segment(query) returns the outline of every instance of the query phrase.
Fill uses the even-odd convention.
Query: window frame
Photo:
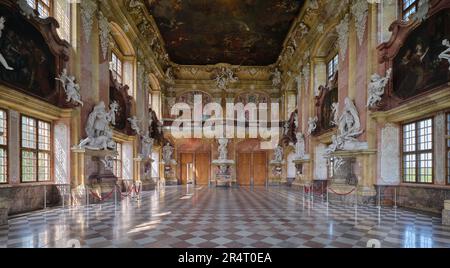
[[[328,81],[334,78],[339,69],[339,53],[336,53],[327,61],[326,66],[326,71],[327,79]],[[329,70],[331,69],[330,67],[331,65],[333,70]],[[332,73],[329,72],[332,71]]]
[[[124,57],[121,52],[116,49],[113,49],[111,52],[110,63],[110,69],[113,75],[113,77],[119,84],[123,84],[124,82]],[[117,64],[113,64],[113,57],[116,57],[117,61],[120,62],[120,75],[116,70],[119,65]],[[118,78],[119,76],[120,80]],[[114,65],[114,69],[113,67]]]
[[[445,113],[446,119],[446,128],[445,139],[446,147],[446,163],[445,167],[446,171],[446,185],[450,186],[450,112],[446,112],[448,113]]]
[[[24,114],[20,114],[19,134],[20,138],[20,145],[19,149],[20,155],[19,154],[20,160],[20,183],[24,184],[39,183],[52,183],[54,178],[53,173],[53,126],[52,122],[38,119],[32,116]],[[23,147],[23,125],[22,121],[23,117],[27,117],[36,121],[36,133],[35,137],[36,141],[36,148],[32,149]],[[33,181],[23,181],[23,159],[22,152],[27,151],[36,153],[36,173],[35,177]],[[42,150],[39,149],[39,122],[41,122],[49,124],[49,131],[50,151]],[[43,181],[39,180],[39,152],[48,153],[49,157],[49,180]]]
[[[417,13],[419,7],[420,1],[421,0],[412,0],[412,3],[406,8],[404,8],[404,6],[405,0],[399,0],[399,13],[400,18],[404,21],[408,21],[411,16]],[[414,8],[415,8],[415,12],[411,13],[408,17],[405,17],[406,14]]]
[[[120,142],[116,141],[116,151],[119,153],[114,157],[113,162],[113,173],[119,180],[123,179],[123,144]],[[119,151],[117,147],[119,145],[120,145],[120,149]],[[119,170],[120,174],[120,176],[118,176],[119,174],[117,173]]]
[[[401,154],[400,159],[401,163],[400,167],[401,181],[403,184],[424,185],[434,185],[436,172],[435,167],[436,167],[435,162],[436,159],[435,154],[435,116],[427,116],[421,118],[410,121],[403,122],[401,125],[400,138],[400,152]],[[418,133],[419,129],[418,126],[419,122],[425,121],[427,120],[431,120],[431,136],[432,140],[431,145],[431,149],[427,150],[419,150],[418,147],[420,143],[418,142],[419,137]],[[418,156],[422,153],[427,153],[427,152],[432,154],[431,182],[419,182],[419,163],[420,161]],[[404,132],[404,127],[411,124],[415,124],[415,136],[414,143],[416,147],[416,150],[409,152],[405,152],[404,145],[405,145]],[[415,182],[406,181],[404,171],[405,163],[404,158],[405,154],[413,155],[416,157],[415,164]]]
[[[47,0],[49,1],[49,5],[48,5],[41,0],[30,0],[33,1],[33,6],[30,6],[39,13],[39,17],[44,18],[53,17],[54,15],[54,1],[52,0]],[[40,15],[42,14],[39,12],[39,7],[40,5],[45,7],[45,8],[48,12],[48,16],[44,17]],[[31,1],[27,0],[27,3],[30,4],[29,2]]]
[[[5,108],[0,108],[0,111],[5,113],[6,129],[5,136],[6,134],[6,145],[4,145],[0,144],[0,148],[4,150],[5,150],[6,160],[6,178],[5,182],[1,182],[0,180],[0,185],[4,185],[9,184],[9,171],[10,173],[9,166],[9,149],[8,151],[9,143],[9,117],[8,110],[4,109]]]

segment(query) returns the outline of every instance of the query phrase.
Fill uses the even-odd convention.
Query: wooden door
[[[191,153],[182,153],[180,157],[181,171],[181,181],[182,185],[186,185],[188,180],[188,174],[189,170],[188,169],[188,164],[193,165],[194,155]]]
[[[240,153],[238,154],[237,171],[237,181],[238,185],[244,186],[248,186],[251,185],[251,162],[252,154],[250,153]]]
[[[253,163],[252,167],[253,171],[254,186],[264,186],[266,185],[267,173],[267,160],[266,153],[264,152],[257,152],[253,153]]]
[[[211,168],[210,154],[208,153],[196,153],[195,156],[195,172],[196,184],[201,185],[207,185],[209,184],[210,176],[210,166]]]

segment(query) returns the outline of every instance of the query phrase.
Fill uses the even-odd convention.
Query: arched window
[[[37,10],[40,16],[40,17],[44,18],[49,17],[53,15],[53,1],[51,0],[27,0],[27,2],[33,9]]]
[[[135,88],[136,80],[135,76],[136,64],[136,59],[134,50],[132,45],[128,38],[122,29],[115,23],[111,23],[111,36],[113,41],[112,45],[112,49],[110,57],[110,69],[114,78],[120,83],[129,87],[128,94],[133,97],[137,96],[136,95]]]
[[[339,68],[339,55],[337,54],[334,56],[328,61],[327,66],[327,76],[328,80],[331,80],[334,76],[338,70]]]
[[[63,0],[27,0],[28,5],[30,5],[33,9],[37,10],[38,13],[41,18],[53,17],[59,22],[60,26],[57,30],[60,37],[70,43],[71,31],[71,1]]]
[[[400,0],[401,10],[401,16],[403,20],[409,20],[410,17],[417,12],[419,5],[419,0]]]

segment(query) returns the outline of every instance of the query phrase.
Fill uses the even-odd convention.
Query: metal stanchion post
[[[394,190],[394,208],[397,209],[397,187],[395,187]]]
[[[378,186],[378,208],[381,209],[381,186]]]
[[[329,201],[329,189],[327,184],[326,193],[326,202],[328,205]]]
[[[86,197],[86,203],[88,207],[89,205],[89,192],[87,187],[85,185]]]
[[[62,206],[64,210],[65,204],[65,193],[64,195],[65,191],[65,186],[63,186],[62,191]]]
[[[117,188],[115,184],[114,186],[114,204],[116,207],[117,203]]]
[[[48,208],[47,207],[47,190],[45,185],[44,187],[44,209]]]

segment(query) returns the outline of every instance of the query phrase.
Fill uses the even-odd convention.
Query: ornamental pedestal
[[[71,150],[77,154],[77,159],[82,161],[84,163],[78,163],[78,168],[83,167],[78,174],[81,175],[81,181],[86,187],[85,191],[89,192],[89,203],[101,201],[103,199],[107,199],[112,198],[118,179],[113,173],[113,158],[117,155],[117,151],[103,150],[77,149]]]
[[[282,177],[283,171],[283,166],[285,163],[285,161],[274,161],[276,160],[269,162],[269,166],[270,166],[272,171],[269,177],[268,184],[268,186],[278,186],[282,184],[287,183],[287,179]]]
[[[337,151],[331,154],[333,158],[333,170],[334,174],[332,178],[329,182],[328,193],[329,202],[341,202],[349,204],[355,204],[356,202],[359,204],[375,204],[376,196],[376,191],[373,183],[368,182],[366,177],[369,173],[363,169],[367,168],[367,157],[374,154],[376,151],[364,150],[357,150],[353,151]]]
[[[231,173],[231,167],[236,165],[234,160],[215,160],[211,162],[213,166],[217,167],[217,172],[216,170],[215,178],[216,186],[219,187],[231,187],[233,182],[233,177]]]
[[[152,178],[151,173],[152,163],[155,161],[151,159],[145,160],[144,160],[140,157],[134,159],[136,168],[138,175],[136,179],[136,182],[140,182],[142,187],[143,192],[144,191],[150,191],[155,189],[156,185],[156,181]],[[143,174],[143,177],[141,177],[141,174]]]
[[[444,203],[444,210],[442,212],[442,224],[446,226],[450,226],[450,200],[446,200]]]
[[[175,160],[174,160],[169,163],[160,163],[163,165],[164,169],[164,184],[169,186],[178,185],[179,183],[179,181],[176,175],[176,170],[177,164]]]
[[[298,188],[309,187],[312,185],[312,181],[308,179],[304,173],[304,166],[310,163],[309,155],[308,157],[305,157],[305,159],[299,159],[293,160],[294,165],[295,163],[296,171],[296,176],[294,181],[291,186]]]

